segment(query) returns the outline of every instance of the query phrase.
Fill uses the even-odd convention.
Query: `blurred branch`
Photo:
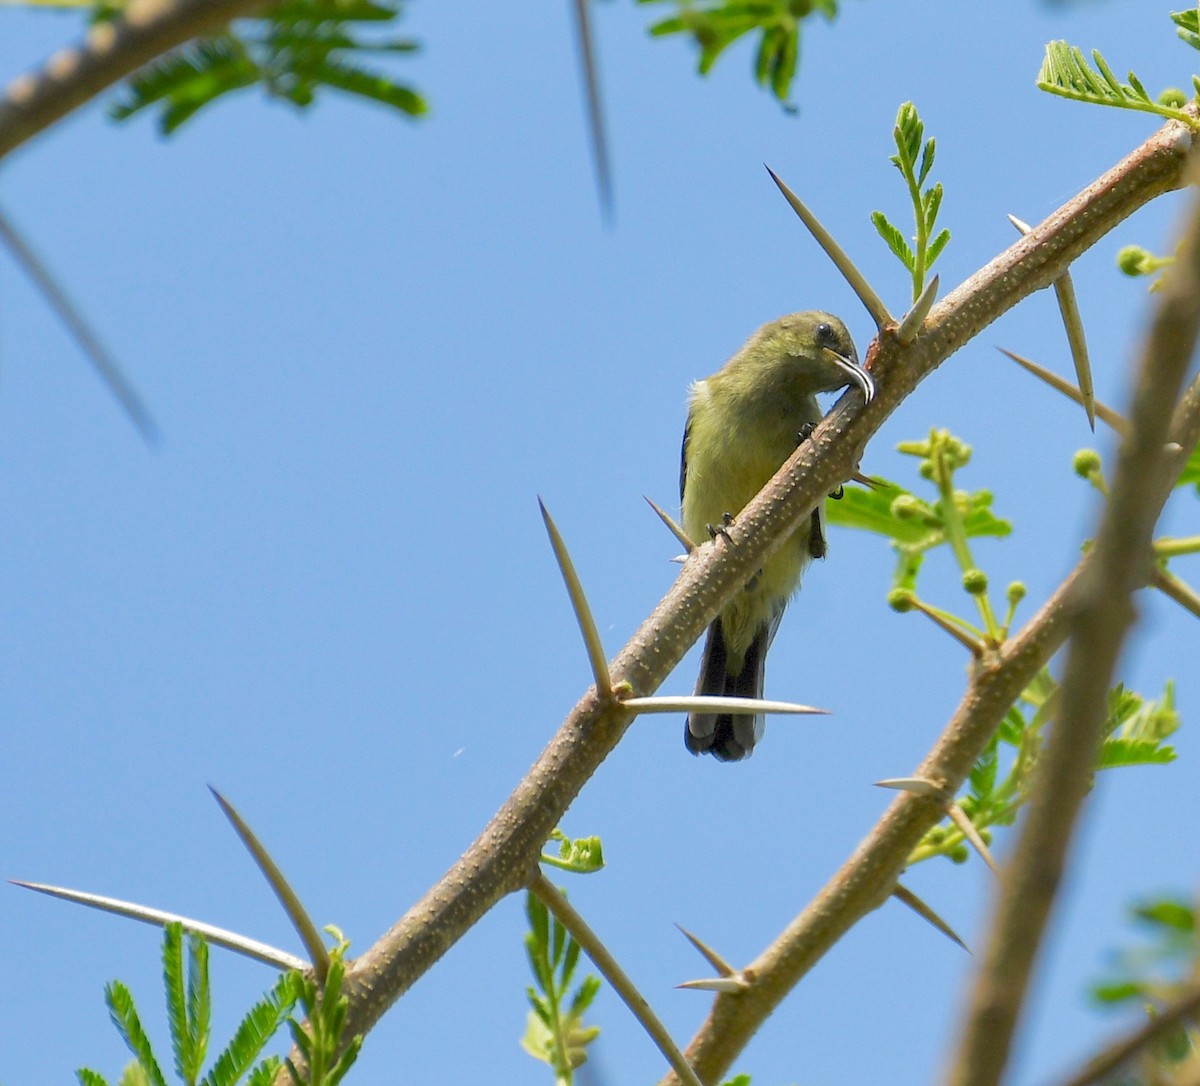
[[[1133,1057],[1177,1028],[1183,1020],[1191,1018],[1200,1012],[1200,986],[1193,985],[1183,995],[1155,1012],[1145,1022],[1090,1059],[1078,1070],[1062,1082],[1059,1086],[1088,1086],[1105,1081]]]
[[[39,70],[13,80],[0,96],[0,159],[93,97],[163,53],[194,38],[217,33],[232,19],[252,14],[267,6],[266,0],[132,0],[119,17],[92,26],[80,45],[58,51]]]
[[[1196,203],[1184,232],[1176,263],[1166,280],[1140,362],[1137,386],[1111,489],[1087,565],[1072,602],[1070,645],[1056,720],[1039,763],[1027,814],[1012,858],[1001,878],[1001,891],[985,955],[977,974],[966,1027],[950,1079],[956,1086],[991,1086],[1001,1080],[1043,935],[1065,867],[1078,814],[1089,791],[1103,735],[1109,688],[1121,646],[1135,618],[1132,594],[1147,582],[1153,529],[1168,493],[1161,484],[1169,462],[1166,446],[1172,411],[1192,358],[1200,325],[1200,202]]]
[[[924,333],[906,348],[886,333],[867,352],[879,387],[876,399],[856,413],[845,396],[757,498],[738,516],[721,548],[705,543],[690,556],[674,586],[611,664],[613,686],[635,697],[653,694],[716,615],[827,494],[854,472],[867,442],[902,401],[948,357],[1019,301],[1053,282],[1081,254],[1132,213],[1157,196],[1180,186],[1191,138],[1185,126],[1170,122],[1102,177],[938,303],[928,315]],[[634,712],[589,693],[575,706],[525,778],[462,857],[347,973],[347,1036],[363,1033],[501,897],[518,889],[565,810],[632,723]],[[809,935],[786,952],[774,968],[776,1003],[789,976],[797,978],[860,916],[886,898],[909,850],[941,816],[941,807],[927,799],[900,796],[877,832],[889,846],[866,857],[860,848],[841,889],[849,895],[840,913],[819,902],[818,935]],[[1029,658],[1045,659],[1066,635],[1059,615],[1066,586],[1046,605],[1052,618],[1011,641],[999,660],[976,673],[966,706],[931,759],[929,775],[964,778],[993,725],[1036,670]],[[768,1010],[759,994],[717,997],[718,1020],[737,1019],[744,1028],[729,1045],[706,1041],[693,1063],[703,1081],[717,1078]],[[968,737],[956,743],[957,728],[971,729]],[[813,923],[802,918],[788,930]]]

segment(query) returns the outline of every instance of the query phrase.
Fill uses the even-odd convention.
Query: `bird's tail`
[[[727,650],[721,621],[719,617],[709,627],[703,652],[700,675],[695,691],[698,696],[725,696],[762,698],[766,653],[773,631],[770,623],[763,623],[747,650],[740,671],[731,675],[727,669]],[[684,736],[686,748],[694,754],[710,753],[722,761],[740,760],[750,755],[765,729],[765,718],[760,714],[698,713],[689,714]]]

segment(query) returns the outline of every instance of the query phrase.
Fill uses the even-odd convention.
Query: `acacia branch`
[[[157,57],[194,38],[217,34],[234,18],[248,16],[267,6],[266,0],[132,0],[118,18],[91,27],[81,44],[58,51],[39,70],[14,79],[0,96],[0,159],[86,102]]]
[[[1087,567],[1074,596],[1070,646],[1056,720],[1038,766],[1028,814],[1005,872],[987,949],[976,977],[966,1027],[949,1081],[957,1086],[995,1086],[1003,1073],[1041,942],[1065,867],[1076,822],[1090,788],[1104,733],[1109,689],[1122,645],[1136,617],[1132,594],[1146,583],[1150,571],[1152,531],[1162,509],[1162,487],[1151,484],[1162,479],[1173,458],[1166,448],[1171,413],[1193,354],[1200,325],[1200,202],[1196,204],[1183,237],[1176,262],[1166,278],[1154,321],[1143,350],[1127,433],[1121,444],[1114,479]]]
[[[903,399],[950,355],[1014,305],[1059,277],[1072,261],[1145,203],[1179,185],[1192,137],[1182,124],[1168,123],[1128,157],[944,299],[931,312],[920,335],[906,347],[886,330],[867,353],[879,390],[871,404],[855,414],[846,396],[731,527],[719,545],[705,544],[690,556],[674,586],[610,666],[614,688],[639,696],[653,694],[708,625],[770,553],[781,547],[822,498],[854,472],[866,443]],[[542,846],[576,795],[633,722],[634,714],[615,700],[600,700],[593,687],[573,709],[532,768],[467,852],[381,939],[350,966],[344,988],[350,1000],[346,1036],[364,1032],[496,902],[525,883]],[[1005,658],[1007,664],[986,687],[974,688],[981,712],[1002,712],[1023,687],[1024,679],[1003,680],[1004,670],[1015,671],[1038,650],[1017,638],[1022,650]],[[890,886],[890,877],[859,896],[855,918],[878,901]],[[965,774],[975,755],[951,750],[945,760]],[[854,881],[870,880],[877,870],[868,862]],[[696,1065],[703,1079],[709,1079],[717,1061]],[[902,796],[893,809],[907,810],[914,801]]]

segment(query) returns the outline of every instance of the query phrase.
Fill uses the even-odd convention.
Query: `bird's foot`
[[[726,511],[722,516],[722,523],[719,525],[708,524],[706,527],[710,538],[714,540],[719,536],[729,540],[728,527],[734,523],[734,515]]]

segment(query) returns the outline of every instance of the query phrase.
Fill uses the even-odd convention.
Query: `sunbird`
[[[874,395],[874,381],[861,364],[844,322],[827,312],[811,311],[787,315],[761,327],[717,373],[692,385],[683,442],[680,481],[683,530],[696,544],[716,534],[752,500],[824,415],[815,395],[856,384],[868,402]],[[695,694],[762,698],[765,658],[785,609],[810,559],[826,555],[823,505],[818,505],[809,520],[777,551],[708,628]],[[710,753],[721,761],[747,758],[765,731],[763,715],[695,712],[689,714],[683,738],[693,754]]]

